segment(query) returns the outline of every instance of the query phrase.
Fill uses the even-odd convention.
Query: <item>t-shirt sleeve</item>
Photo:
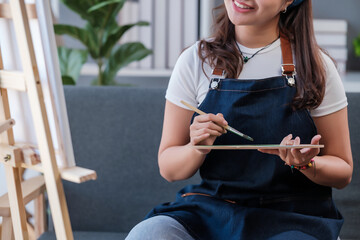
[[[325,94],[322,103],[315,109],[310,112],[312,117],[318,117],[327,115],[335,112],[340,110],[344,108],[348,105],[347,99],[342,81],[340,76],[337,70],[335,65],[329,56],[323,54],[323,57],[326,68],[326,79]]]
[[[196,98],[197,94],[197,89],[198,75],[196,70],[198,66],[199,62],[197,55],[197,47],[195,43],[194,45],[188,48],[182,52],[177,61],[175,65],[169,81],[168,87],[166,93],[165,98],[172,103],[180,107],[187,109],[187,107],[180,102],[181,100],[185,101],[193,106],[197,106],[197,102]]]

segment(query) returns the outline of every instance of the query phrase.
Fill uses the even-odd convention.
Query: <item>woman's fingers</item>
[[[303,149],[305,150],[301,153],[303,153],[306,159],[311,159],[316,156],[320,153],[320,148],[312,148],[310,149]],[[318,145],[320,144],[321,136],[322,135],[317,135],[312,138],[311,143],[313,145]]]
[[[307,160],[304,155],[301,151],[301,149],[297,149],[293,148],[295,149],[291,149],[291,153],[293,157],[296,161],[295,161],[291,164],[296,165],[300,165],[298,164],[302,165],[304,162],[308,161]],[[292,145],[300,145],[300,138],[298,137],[296,137],[294,141],[294,144]]]
[[[291,165],[303,165],[307,164],[310,160],[319,154],[320,150],[319,148],[307,148],[299,149],[294,148],[290,149],[259,149],[257,150],[264,153],[278,155],[286,164]],[[295,139],[292,139],[292,134],[287,135],[289,136],[284,137],[280,144],[281,145],[300,145],[301,141],[300,137],[296,137]],[[319,145],[321,137],[320,135],[317,135],[312,138],[311,143],[313,145]]]
[[[195,145],[209,137],[210,137],[210,134],[208,133],[204,133],[204,134],[191,138],[191,142],[194,146]]]
[[[224,117],[222,113],[218,113],[217,116],[219,116],[221,120],[220,120],[222,124],[221,125],[222,129],[223,128],[224,133],[227,133],[227,130],[223,127],[228,126],[228,122],[224,119]]]
[[[196,130],[205,128],[217,131],[221,133],[224,133],[225,131],[224,127],[222,127],[227,125],[227,121],[224,118],[222,114],[216,114],[218,115],[211,114],[207,114],[205,115],[200,115],[196,117],[195,116],[194,122],[192,125],[195,130],[196,128]]]
[[[311,143],[311,144],[316,145],[318,145],[319,144],[321,139],[321,135],[317,134],[319,135],[316,135],[312,138]]]
[[[292,137],[292,134],[290,134],[284,138],[283,139],[280,144],[281,145],[292,145],[291,141]],[[286,149],[279,149],[279,155],[281,159],[285,160],[288,154],[288,150]]]
[[[297,160],[296,165],[303,165],[307,164],[310,160],[319,154],[320,150],[319,148],[305,148],[301,149],[292,149],[292,154],[296,160]],[[321,137],[320,135],[317,135],[312,138],[311,143],[313,145],[318,145],[320,141]],[[300,144],[300,141],[299,143],[296,144]]]
[[[196,134],[210,133],[212,135],[218,136],[224,133],[225,133],[225,129],[212,122],[206,122],[204,123],[194,123],[190,128],[191,132],[195,133]]]
[[[220,136],[225,133],[226,133],[226,130],[221,126],[225,126],[228,124],[227,123],[222,114],[216,114],[218,115],[210,114],[206,114],[204,115],[200,115],[195,117],[194,121],[191,125],[190,128],[190,132],[191,144],[195,145],[198,144],[204,144],[208,145],[213,143],[216,137]]]
[[[207,133],[205,134],[191,138],[191,144],[194,145],[204,144],[206,145],[211,144],[206,142],[208,140],[209,142],[210,138],[210,134]],[[208,149],[200,149],[196,150],[203,154],[207,154],[212,150]]]
[[[224,118],[222,114],[218,113],[217,115],[212,114],[198,115],[194,120],[200,123],[209,122],[213,122],[218,125],[221,126],[227,126],[228,124],[226,120]]]
[[[207,133],[197,136],[191,138],[191,143],[192,145],[196,145],[208,138],[210,137],[210,134],[208,133]]]
[[[204,134],[208,134],[214,136],[221,136],[223,134],[223,130],[220,130],[220,131],[205,127],[206,128],[201,128],[197,130],[193,130],[191,134],[191,136],[199,136]]]

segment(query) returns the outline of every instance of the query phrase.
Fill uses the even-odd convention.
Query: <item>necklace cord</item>
[[[244,62],[245,63],[246,63],[257,54],[262,51],[269,47],[275,42],[279,39],[279,35],[276,39],[269,44],[265,46],[257,51],[252,55],[250,57],[244,56],[244,55],[241,50],[238,43],[237,44],[236,37],[234,37],[235,43]]]

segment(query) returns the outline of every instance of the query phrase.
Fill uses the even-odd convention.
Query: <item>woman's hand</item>
[[[217,137],[220,136],[226,132],[225,128],[221,126],[227,126],[228,124],[221,113],[215,114],[217,115],[211,114],[199,115],[195,117],[193,122],[190,127],[190,143],[193,145],[212,145]],[[206,154],[211,151],[207,149],[201,149],[200,152]]]
[[[278,155],[287,165],[302,166],[307,165],[313,158],[319,154],[320,150],[319,148],[309,148],[297,149],[294,148],[290,149],[259,149],[259,151],[265,153]],[[284,138],[283,139],[280,144],[281,145],[300,145],[300,139],[301,138],[297,137],[294,139],[292,139],[292,134],[290,134]],[[311,144],[316,145],[318,145],[321,138],[321,135],[317,135],[312,138],[311,143]]]

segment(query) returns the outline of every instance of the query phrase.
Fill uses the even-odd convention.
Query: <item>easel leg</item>
[[[14,240],[14,235],[12,226],[12,222],[11,217],[3,217],[2,226],[1,239],[4,240]]]
[[[47,192],[48,199],[50,207],[54,226],[57,239],[72,240],[74,239],[71,227],[66,201],[61,178],[58,171],[56,176],[53,171],[47,171],[49,162],[42,160],[44,170],[44,174]],[[53,170],[56,168],[53,165]]]
[[[46,223],[46,214],[45,199],[44,194],[40,194],[34,201],[34,207],[35,229],[35,233],[37,238],[40,237],[41,234],[44,233],[47,228]]]
[[[4,165],[5,167],[6,175],[8,190],[9,201],[10,203],[11,215],[15,238],[17,240],[29,240],[28,236],[26,215],[25,208],[22,195],[21,186],[21,178],[20,173],[18,169],[8,165]]]
[[[35,240],[37,239],[36,236],[34,228],[35,227],[31,225],[33,224],[27,223],[27,227],[29,236],[29,240]]]

